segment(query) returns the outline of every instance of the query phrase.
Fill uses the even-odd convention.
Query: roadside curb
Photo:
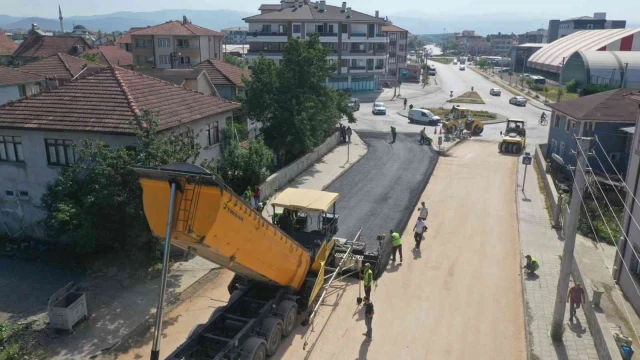
[[[550,111],[552,110],[545,105],[541,106],[535,103],[540,101],[529,96],[507,84],[500,81],[496,80],[474,68],[472,68],[473,71],[482,76],[487,80],[495,84],[503,87],[507,91],[514,95],[522,96],[528,99],[530,105],[544,111]]]
[[[397,114],[405,118],[408,118],[408,115],[405,115],[400,112],[397,112]]]
[[[434,150],[439,156],[443,156],[445,155],[452,149],[461,143],[465,142],[470,139],[461,139],[463,140],[459,140],[448,148],[444,150]]]
[[[332,180],[325,185],[323,186],[321,190],[324,190],[331,185],[356,164],[367,155],[368,151],[368,147],[366,143],[360,138],[365,148],[365,151],[362,156],[361,156],[347,167],[346,167],[335,176]],[[357,134],[357,133],[358,132],[354,131],[353,132]]]

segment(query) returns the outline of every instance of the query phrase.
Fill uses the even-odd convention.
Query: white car
[[[516,96],[511,98],[510,97],[509,103],[513,105],[520,106],[526,106],[527,104],[527,99],[521,96]]]
[[[453,65],[457,65],[457,61],[455,59],[453,62]]]
[[[501,96],[501,89],[499,88],[491,88],[490,91],[490,95],[495,96]]]
[[[409,111],[408,118],[410,123],[415,123],[429,125],[437,125],[442,122],[441,118],[435,115],[431,111],[424,109],[412,109]]]
[[[463,64],[462,63],[459,67],[460,72],[461,71],[464,71],[466,68],[467,67]]]
[[[379,114],[386,115],[386,108],[383,102],[375,102],[372,107],[372,114],[376,115]]]

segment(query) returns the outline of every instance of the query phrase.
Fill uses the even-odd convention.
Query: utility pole
[[[553,341],[560,342],[562,338],[564,327],[563,323],[566,309],[566,300],[574,257],[575,242],[579,216],[581,208],[582,202],[581,194],[583,194],[586,183],[585,175],[587,171],[587,158],[583,155],[588,155],[591,138],[582,138],[576,138],[578,146],[575,154],[577,159],[574,177],[570,208],[568,213],[564,231],[565,237],[556,297],[550,334]]]

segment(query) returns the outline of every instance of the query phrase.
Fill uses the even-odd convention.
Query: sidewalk
[[[540,269],[537,278],[530,278],[523,274],[523,286],[527,333],[527,340],[530,354],[529,359],[540,359],[597,360],[598,356],[583,311],[578,311],[576,320],[571,324],[568,320],[568,306],[566,312],[565,329],[562,343],[553,343],[549,335],[560,268],[560,257],[562,253],[563,243],[556,230],[552,229],[545,206],[545,200],[539,189],[537,175],[533,168],[528,169],[527,179],[523,195],[522,188],[522,179],[524,172],[524,167],[518,157],[518,169],[516,194],[517,198],[521,255],[524,263],[524,256],[530,254],[540,262]]]
[[[180,304],[171,311],[166,312],[164,316],[160,358],[165,358],[178,347],[182,344],[196,326],[207,321],[216,308],[225,305],[228,299],[227,285],[233,276],[232,272],[222,269],[215,279],[208,282],[201,288],[190,296],[188,300]],[[341,144],[304,172],[288,185],[290,187],[321,190],[325,188],[363,157],[367,152],[367,147],[354,131],[349,148],[349,159],[347,163],[347,144]],[[128,359],[135,360],[147,357],[150,353],[152,337],[152,327],[137,332],[133,337],[111,351],[111,353],[102,359]],[[271,208],[268,201],[263,214],[267,219],[271,218]]]

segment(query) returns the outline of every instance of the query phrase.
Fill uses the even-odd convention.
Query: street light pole
[[[575,241],[577,232],[578,220],[581,208],[582,202],[581,194],[583,194],[586,183],[587,160],[586,156],[590,146],[591,138],[577,138],[578,145],[575,155],[577,159],[577,165],[574,171],[574,180],[569,211],[564,227],[565,238],[560,270],[550,335],[553,341],[557,342],[562,341],[563,329],[563,324],[566,308],[567,295],[574,258]]]

